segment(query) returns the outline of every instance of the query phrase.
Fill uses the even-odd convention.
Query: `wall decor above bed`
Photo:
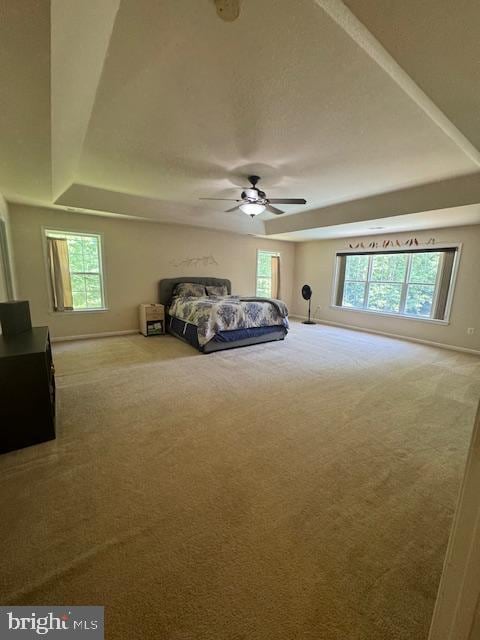
[[[177,268],[183,267],[187,268],[190,267],[209,266],[211,265],[218,266],[218,263],[214,257],[215,256],[210,255],[208,256],[196,257],[186,258],[180,261],[171,260],[170,263],[173,266]]]

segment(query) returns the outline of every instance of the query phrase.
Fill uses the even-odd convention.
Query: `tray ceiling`
[[[480,104],[478,66],[480,46],[469,25],[480,20],[480,7],[467,2],[461,12],[445,1],[389,3],[382,13],[374,0],[297,0],[293,12],[291,0],[243,0],[239,18],[232,23],[220,19],[211,1],[106,0],[100,3],[53,0],[50,4],[27,0],[21,3],[5,3],[2,25],[2,105],[6,105],[0,125],[0,188],[10,200],[252,233],[274,235],[307,229],[327,211],[329,226],[352,223],[342,205],[399,192],[408,193],[406,208],[389,214],[387,198],[381,217],[405,215],[420,211],[480,203],[478,129],[473,120]],[[248,173],[262,175],[262,187],[272,197],[306,197],[307,207],[288,207],[284,217],[264,214],[252,221],[242,213],[225,214],[228,203],[199,202],[199,196],[237,197]],[[441,183],[452,184],[470,175],[468,203],[454,197],[438,204],[445,190]],[[418,199],[418,187],[428,185],[429,199]],[[453,54],[450,58],[442,44],[448,33]],[[379,216],[364,209],[362,217]]]

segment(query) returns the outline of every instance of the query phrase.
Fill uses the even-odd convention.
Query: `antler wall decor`
[[[212,255],[207,256],[187,258],[183,260],[179,261],[171,260],[170,264],[175,267],[191,267],[195,268],[201,266],[218,265],[218,263]]]

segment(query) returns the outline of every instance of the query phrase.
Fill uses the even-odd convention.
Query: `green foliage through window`
[[[257,268],[256,291],[256,296],[270,298],[272,294],[271,279],[272,281],[272,270],[271,266],[272,262],[272,256],[278,256],[279,254],[275,252],[263,251],[257,251]]]
[[[346,255],[345,276],[343,287],[342,306],[381,312],[429,318],[433,315],[442,252],[399,253],[380,254]]]
[[[104,307],[103,283],[101,263],[101,255],[100,236],[94,235],[74,234],[59,232],[47,232],[48,236],[61,237],[67,240],[73,303],[74,310],[83,310],[100,309]]]
[[[348,257],[346,264],[346,272],[345,279],[351,281],[366,281],[368,272],[369,260],[369,255],[353,255]]]

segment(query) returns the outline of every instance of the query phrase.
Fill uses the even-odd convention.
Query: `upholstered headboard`
[[[187,282],[203,284],[207,286],[214,285],[216,286],[225,285],[230,296],[231,292],[231,281],[227,279],[211,277],[202,277],[187,276],[183,277],[169,278],[160,280],[159,285],[159,302],[164,305],[168,304],[172,297],[175,286],[179,283]]]

